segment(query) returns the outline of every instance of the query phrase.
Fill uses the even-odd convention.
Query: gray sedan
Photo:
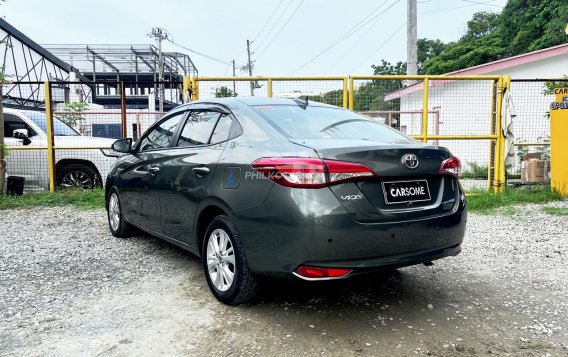
[[[362,273],[423,263],[460,253],[466,223],[466,201],[459,179],[461,164],[446,148],[419,143],[397,131],[355,112],[301,98],[295,100],[259,98],[217,98],[183,105],[170,112],[157,122],[134,144],[129,138],[115,142],[113,149],[126,154],[117,159],[106,180],[106,199],[110,230],[116,237],[126,237],[136,227],[188,250],[202,258],[205,277],[214,296],[226,304],[236,304],[248,301],[258,293],[260,276],[294,278],[312,281],[340,279]]]

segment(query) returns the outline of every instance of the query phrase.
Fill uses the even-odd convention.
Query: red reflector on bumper
[[[348,274],[353,270],[345,268],[329,268],[321,267],[299,266],[295,271],[296,274],[302,277],[311,279],[328,278],[337,278],[342,277]]]

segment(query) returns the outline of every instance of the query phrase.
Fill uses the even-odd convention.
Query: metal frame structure
[[[23,106],[41,108],[45,106],[45,94],[40,86],[34,84],[31,82],[42,82],[47,80],[56,81],[62,81],[69,80],[69,75],[72,71],[78,80],[88,82],[89,80],[78,71],[42,47],[0,17],[0,40],[3,46],[0,46],[0,55],[2,59],[2,70],[9,83],[4,86],[3,101],[6,106]]]
[[[72,67],[77,69],[91,81],[136,82],[158,82],[159,51],[154,45],[120,45],[54,44],[44,44],[45,48],[58,57],[68,62]],[[198,72],[196,66],[188,55],[176,52],[163,52],[163,59],[164,72],[163,81],[173,81],[180,80],[184,76],[197,76]]]

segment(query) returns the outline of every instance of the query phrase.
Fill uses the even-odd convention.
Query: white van
[[[72,188],[89,189],[102,184],[112,164],[118,155],[110,148],[115,139],[99,138],[82,136],[72,128],[54,116],[54,146],[75,147],[100,147],[100,149],[65,149],[55,150],[56,176],[56,185],[65,188]],[[35,111],[26,111],[4,108],[4,126],[5,146],[10,147],[24,146],[35,147],[47,147],[47,141],[45,112]],[[25,190],[38,190],[47,189],[49,184],[47,150],[10,150],[7,159],[7,176],[16,176],[25,177]]]

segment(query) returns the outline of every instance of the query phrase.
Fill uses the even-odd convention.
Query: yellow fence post
[[[494,164],[495,162],[494,177],[494,192],[497,193],[502,192],[502,186],[504,182],[501,179],[501,168],[504,167],[504,154],[502,151],[503,146],[502,145],[503,140],[502,123],[501,125],[502,117],[502,110],[504,90],[505,82],[504,77],[501,77],[498,82],[497,91],[497,103],[496,116],[497,114],[496,131],[497,138],[496,140],[495,155]]]
[[[53,121],[52,96],[50,83],[47,81],[44,82],[45,94],[46,122],[47,146],[48,165],[49,185],[49,191],[54,193],[55,189],[55,154],[53,146],[54,146]]]
[[[268,98],[272,98],[273,96],[273,86],[272,79],[269,78],[267,81],[267,94]]]
[[[197,77],[193,77],[192,82],[192,100],[199,100],[199,82],[198,84],[199,78]]]
[[[505,154],[506,144],[506,140],[502,128],[502,120],[498,128],[499,132],[499,136],[501,140],[500,157],[499,180],[500,184],[499,191],[502,192],[505,187],[507,179],[506,177]],[[502,99],[501,107],[503,107],[503,98],[505,91],[509,91],[511,86],[511,76],[504,76],[503,85],[503,89],[501,95],[501,101]],[[500,113],[499,113],[501,118],[501,111]]]
[[[426,143],[428,138],[428,124],[429,106],[428,102],[429,96],[429,80],[427,77],[423,79],[423,101],[422,124],[422,140],[425,144]]]
[[[183,99],[183,103],[188,103],[190,100],[189,96],[189,92],[191,87],[191,81],[189,76],[183,76],[183,89],[182,87],[183,93],[182,97]]]
[[[342,106],[347,109],[349,106],[348,100],[349,102],[348,95],[349,91],[348,86],[348,79],[346,76],[343,80],[343,93]]]
[[[494,172],[496,165],[496,161],[497,140],[489,140],[489,149],[488,168],[487,191],[491,190],[494,186],[494,179],[495,177]],[[496,124],[498,115],[497,110],[497,98],[498,92],[499,80],[494,80],[492,85],[491,98],[491,113],[493,114],[491,118],[489,132],[493,135],[497,135],[496,128]]]
[[[353,77],[349,77],[349,88],[348,99],[349,105],[348,109],[353,110],[354,110],[354,79]]]

